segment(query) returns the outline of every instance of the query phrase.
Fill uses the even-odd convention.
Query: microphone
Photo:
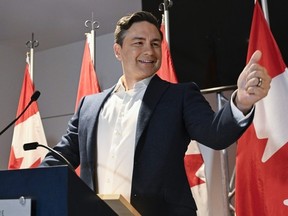
[[[68,160],[61,154],[52,148],[48,146],[40,144],[37,142],[30,142],[32,143],[27,143],[23,145],[24,152],[25,151],[27,151],[36,149],[38,147],[43,147],[50,151],[51,152],[53,156],[57,157],[59,160],[67,165],[68,165],[69,168],[75,172],[75,169],[74,168]]]
[[[16,119],[15,119],[5,128],[0,132],[0,136],[1,135],[10,127],[21,117],[33,102],[37,100],[40,96],[40,92],[39,91],[35,91],[31,97],[30,101],[24,109],[19,115]]]

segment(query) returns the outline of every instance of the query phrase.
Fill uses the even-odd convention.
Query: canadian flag
[[[288,129],[287,125],[288,119],[287,111],[288,109],[288,71],[275,40],[265,19],[259,3],[256,0],[255,4],[250,36],[247,59],[249,59],[254,51],[258,50],[262,51],[262,57],[260,63],[266,67],[270,76],[272,77],[271,87],[267,97],[256,103],[255,108],[255,116],[252,124],[239,140],[237,147],[236,165],[235,204],[237,216],[284,216],[288,215]]]
[[[22,146],[26,143],[33,142],[37,142],[43,145],[47,145],[47,143],[38,107],[37,100],[30,105],[30,107],[24,113],[15,123],[9,160],[8,169],[12,169],[33,168],[38,166],[43,159],[47,153],[46,149],[42,148],[32,151],[24,151]],[[35,89],[30,75],[29,68],[29,59],[27,56],[27,61],[25,69],[23,82],[20,97],[16,116],[18,117],[19,115],[25,108],[30,101]]]
[[[184,159],[184,161],[186,172],[193,196],[195,200],[198,209],[197,211],[197,215],[202,216],[209,216],[208,195],[207,182],[206,184],[205,166],[204,161],[197,142],[195,141],[191,141],[186,152]],[[167,81],[174,83],[178,83],[176,76],[170,52],[167,41],[165,35],[165,27],[162,21],[161,29],[163,36],[163,40],[161,45],[162,49],[162,63],[160,69],[156,72],[161,78]]]
[[[94,66],[91,56],[90,48],[91,40],[93,39],[91,33],[86,33],[86,38],[83,55],[79,81],[78,85],[77,98],[76,97],[75,112],[77,109],[80,101],[82,97],[83,97],[90,94],[98,93],[101,91],[100,88]],[[80,172],[80,167],[76,168],[76,172],[79,176]]]

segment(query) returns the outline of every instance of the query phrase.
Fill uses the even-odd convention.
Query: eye
[[[161,46],[161,43],[159,42],[153,42],[152,45],[154,48],[157,48]]]
[[[143,42],[141,41],[136,41],[131,45],[136,46],[142,46],[143,44]]]

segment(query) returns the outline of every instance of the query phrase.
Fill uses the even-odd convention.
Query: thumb
[[[247,65],[249,65],[249,66],[254,63],[257,63],[261,58],[262,54],[260,50],[256,50],[252,55]]]

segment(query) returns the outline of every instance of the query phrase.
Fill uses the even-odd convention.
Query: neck
[[[134,87],[136,83],[146,79],[150,77],[145,77],[137,79],[133,78],[132,80],[131,78],[124,75],[123,75],[121,79],[123,86],[125,87],[125,91],[127,91],[134,88]],[[150,76],[151,79],[153,75],[154,77],[154,74]]]
[[[123,86],[125,87],[125,91],[127,91],[133,88],[134,84],[135,86],[136,81],[130,80],[126,78],[125,77],[124,75],[121,79]]]
[[[146,78],[138,79],[137,79],[125,76],[126,75],[123,75],[121,81],[122,79],[122,84],[124,85],[125,89],[125,91],[127,91],[134,88],[135,84],[140,81]]]

